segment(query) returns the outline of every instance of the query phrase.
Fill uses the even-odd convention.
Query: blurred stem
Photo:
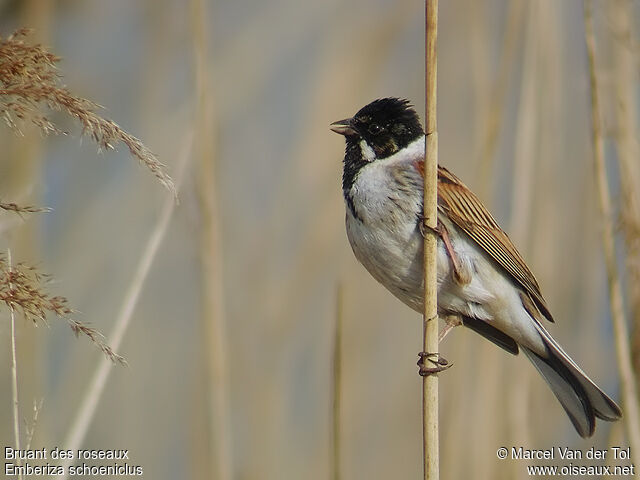
[[[18,388],[17,375],[16,344],[15,317],[15,312],[13,306],[10,306],[11,328],[11,352],[12,356],[11,361],[12,397],[12,401],[14,436],[15,448],[19,450],[21,448],[20,443],[19,410]],[[11,275],[12,263],[11,250],[8,248],[7,257],[9,272]],[[9,289],[11,293],[13,288],[11,283],[9,283]],[[21,465],[21,461],[18,457],[17,465]],[[22,474],[19,474],[18,478],[22,480]]]
[[[33,415],[31,425],[26,427],[26,438],[25,449],[27,450],[31,449],[31,445],[36,428],[38,424],[38,418],[44,401],[42,398],[39,403],[34,399],[33,406]]]
[[[640,451],[640,418],[637,391],[631,364],[631,358],[629,344],[629,337],[624,312],[621,284],[616,262],[613,215],[607,176],[604,160],[603,140],[600,122],[600,113],[598,93],[598,79],[595,56],[595,41],[593,24],[592,5],[591,0],[586,0],[584,6],[585,39],[587,48],[589,71],[591,103],[591,114],[593,145],[595,161],[595,171],[603,229],[602,239],[607,272],[611,311],[624,406],[625,410],[624,420],[626,425],[628,441],[632,452],[637,456]],[[636,478],[640,478],[640,472],[638,472]]]
[[[505,111],[505,102],[509,92],[509,73],[514,64],[516,49],[523,21],[526,3],[521,0],[509,0],[505,31],[501,44],[503,49],[500,58],[499,67],[496,80],[492,89],[487,117],[482,119],[484,130],[484,140],[477,150],[481,152],[477,165],[478,191],[480,198],[488,198],[491,188],[494,156],[497,148],[498,138]]]
[[[161,212],[155,227],[151,233],[143,251],[135,272],[121,306],[112,332],[109,336],[108,341],[114,352],[118,353],[122,341],[130,323],[141,293],[151,268],[168,229],[169,224],[176,205],[176,198],[173,192],[169,192],[166,196]],[[103,356],[94,373],[90,384],[85,393],[84,398],[63,444],[66,449],[75,450],[81,447],[89,427],[95,415],[98,403],[104,391],[109,376],[113,369],[114,363]],[[191,156],[191,150],[193,135],[188,132],[176,168],[175,187],[179,190],[185,169]],[[60,480],[65,480],[68,476],[68,468],[74,460],[68,459],[60,463],[66,472]]]
[[[637,383],[640,378],[640,207],[636,188],[639,184],[638,163],[638,145],[635,136],[638,130],[636,81],[636,54],[631,43],[633,37],[631,25],[633,14],[630,1],[618,1],[607,3],[611,13],[612,27],[617,38],[612,54],[614,67],[616,134],[615,140],[620,171],[621,202],[620,225],[625,244],[626,254],[625,262],[628,278],[627,287],[632,324],[631,345],[633,366]]]
[[[530,2],[525,6],[526,18],[523,51],[521,83],[516,118],[515,147],[511,199],[511,210],[509,222],[510,232],[515,244],[525,253],[530,251],[533,194],[535,190],[536,177],[533,160],[538,158],[539,144],[538,126],[537,122],[539,117],[538,106],[539,102],[536,95],[536,86],[541,84],[542,80],[539,74],[538,49],[539,41],[538,32],[540,14],[538,2]],[[508,389],[509,426],[512,430],[513,440],[525,445],[529,445],[529,418],[528,411],[531,375],[529,370],[525,370],[514,377],[513,382]]]
[[[437,164],[438,158],[437,119],[436,113],[437,105],[437,42],[438,0],[425,0],[425,91],[426,106],[425,131],[425,149],[424,188],[423,214],[426,225],[430,227],[424,237],[424,300],[423,323],[423,352],[438,354],[437,273],[437,238],[435,232],[437,225]],[[423,376],[423,395],[422,404],[423,426],[423,456],[425,480],[438,480],[439,473],[438,375]]]
[[[336,311],[333,353],[333,361],[332,382],[333,386],[332,403],[332,424],[333,428],[332,435],[333,436],[331,466],[333,480],[340,480],[341,476],[340,471],[341,460],[340,459],[341,439],[340,435],[341,413],[342,379],[342,345],[343,305],[343,285],[339,283],[336,290]]]
[[[229,397],[229,379],[223,284],[223,258],[216,181],[215,127],[212,116],[212,97],[210,93],[212,87],[208,73],[208,13],[206,0],[192,0],[191,7],[195,62],[196,144],[196,157],[198,161],[197,191],[201,214],[200,248],[201,266],[201,288],[203,339],[206,358],[208,381],[210,460],[210,477],[219,480],[230,480],[232,476],[232,460]]]
[[[31,125],[25,125],[23,129],[24,136],[10,135],[2,144],[4,158],[2,162],[4,188],[2,192],[3,198],[10,198],[16,202],[39,206],[41,202],[40,188],[34,188],[42,183],[42,161],[44,141],[40,131]],[[23,399],[35,398],[43,384],[42,371],[43,359],[47,358],[47,342],[43,342],[41,336],[34,335],[28,322],[19,322],[15,327],[20,340],[20,349],[16,353],[21,372],[20,389]],[[53,0],[24,0],[17,3],[19,10],[19,21],[21,25],[33,28],[33,41],[45,44],[49,42],[51,26],[55,7]],[[37,259],[41,258],[39,245],[41,220],[39,216],[26,222],[20,222],[12,229],[10,243],[17,259]]]
[[[517,111],[513,176],[513,182],[510,219],[510,236],[514,239],[514,243],[520,246],[525,252],[529,250],[529,235],[531,216],[531,208],[535,177],[534,166],[534,158],[537,158],[537,116],[536,85],[540,81],[538,73],[537,26],[538,11],[537,2],[528,3],[525,40],[523,51],[522,81]]]

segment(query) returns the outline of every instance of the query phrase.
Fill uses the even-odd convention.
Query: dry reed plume
[[[42,213],[52,211],[48,208],[37,207],[29,205],[19,205],[15,203],[4,203],[0,202],[0,209],[16,213],[22,216],[23,213]]]
[[[113,351],[103,340],[102,335],[95,329],[73,318],[74,310],[69,306],[67,298],[60,296],[53,296],[46,292],[44,285],[50,279],[49,275],[40,273],[35,267],[20,263],[11,266],[6,257],[0,254],[0,300],[9,308],[16,311],[35,324],[46,323],[47,314],[53,314],[65,320],[76,336],[83,335],[89,338],[111,361],[126,364],[124,359]]]
[[[63,133],[42,111],[43,106],[54,111],[62,111],[77,119],[82,126],[82,134],[87,135],[95,141],[101,149],[113,149],[118,142],[124,143],[132,155],[148,168],[165,187],[175,195],[175,186],[165,167],[149,149],[137,138],[125,131],[114,122],[99,116],[95,111],[101,107],[92,101],[76,96],[61,84],[61,76],[55,66],[61,60],[41,45],[28,44],[29,29],[21,29],[6,38],[0,37],[0,115],[12,130],[20,132],[21,124],[30,122],[38,127],[44,134]]]
[[[132,155],[148,168],[156,177],[175,197],[176,193],[173,181],[155,155],[139,140],[112,121],[99,116],[95,111],[101,107],[92,101],[76,96],[61,84],[61,76],[56,67],[60,59],[41,45],[29,43],[30,30],[24,28],[5,38],[0,36],[0,115],[11,129],[20,134],[23,124],[30,123],[36,126],[45,134],[65,134],[42,112],[45,107],[52,111],[62,111],[77,119],[82,126],[82,135],[88,135],[102,149],[113,149],[118,142],[124,143]],[[43,288],[44,281],[49,277],[38,272],[35,268],[21,263],[12,267],[4,257],[0,256],[0,300],[10,308],[16,310],[35,323],[46,322],[46,315],[51,313],[65,320],[75,334],[87,336],[112,361],[125,364],[125,360],[103,341],[103,336],[95,329],[70,317],[74,313],[65,297],[48,295]],[[48,212],[47,208],[0,202],[0,209],[20,215],[27,213]]]

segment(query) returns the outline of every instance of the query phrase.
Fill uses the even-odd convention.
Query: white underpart
[[[387,158],[371,162],[360,170],[349,193],[356,208],[357,218],[347,209],[347,234],[356,257],[374,277],[403,302],[418,312],[422,312],[423,286],[422,254],[423,240],[417,226],[422,204],[422,178],[415,167],[415,162],[424,158],[424,136],[420,138],[401,151]],[[517,287],[479,246],[447,219],[439,216],[448,229],[454,250],[464,269],[470,273],[471,283],[460,286],[453,280],[450,259],[441,241],[438,241],[438,306],[441,314],[459,314],[486,321],[532,351],[544,353],[544,345],[533,320],[524,308]],[[363,154],[368,155],[361,143]]]
[[[420,137],[395,154],[381,161],[384,162],[388,162],[392,163],[400,161],[401,162],[406,162],[409,158],[411,161],[416,160],[423,160],[425,153],[425,136],[420,136]]]
[[[375,160],[376,156],[374,151],[370,145],[364,140],[360,140],[360,145],[361,151],[363,156],[367,162],[372,162]]]

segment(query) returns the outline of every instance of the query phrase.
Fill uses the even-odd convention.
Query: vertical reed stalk
[[[157,222],[149,237],[134,274],[122,304],[112,332],[108,339],[108,343],[112,346],[113,351],[117,353],[130,323],[149,272],[168,229],[172,215],[176,206],[175,192],[170,191],[167,195]],[[66,449],[75,450],[81,447],[89,427],[92,421],[109,376],[113,368],[113,362],[107,358],[102,358],[85,393],[80,407],[63,444]],[[190,131],[186,137],[176,168],[175,186],[177,192],[181,183],[186,168],[191,157],[191,149],[193,136]],[[69,459],[60,462],[65,471],[60,480],[66,480],[68,476],[68,468],[74,460]]]
[[[598,94],[598,80],[595,59],[595,41],[593,23],[592,4],[591,0],[586,0],[584,6],[585,37],[589,66],[592,132],[595,163],[595,172],[597,184],[600,210],[602,217],[602,239],[607,272],[611,312],[624,407],[624,417],[630,449],[637,456],[640,451],[640,416],[636,384],[632,369],[629,342],[629,336],[624,311],[621,283],[616,261],[613,214],[607,176],[604,161],[604,151],[602,133],[600,122],[600,114]],[[636,478],[640,478],[639,471]]]
[[[478,192],[480,198],[487,199],[492,189],[492,179],[494,167],[494,159],[498,144],[499,135],[505,113],[505,106],[509,93],[510,74],[516,59],[517,48],[523,29],[523,23],[526,3],[521,0],[511,0],[508,4],[504,34],[500,43],[502,47],[499,64],[494,84],[490,94],[488,114],[482,121],[484,136],[482,143],[478,143],[479,158],[476,165]]]
[[[191,0],[195,63],[196,151],[198,173],[197,192],[201,215],[200,241],[202,322],[208,392],[207,396],[210,450],[210,478],[218,480],[229,480],[233,477],[229,397],[229,382],[226,326],[223,287],[223,257],[216,180],[215,127],[212,115],[212,100],[208,58],[208,18],[207,0]]]
[[[637,136],[639,121],[636,107],[638,99],[636,91],[636,53],[632,43],[634,39],[633,24],[633,2],[618,1],[609,3],[614,34],[620,39],[629,39],[626,41],[618,40],[612,53],[614,68],[616,135],[615,141],[620,172],[621,207],[620,218],[620,226],[625,244],[625,262],[627,278],[627,291],[631,317],[631,338],[632,364],[635,372],[636,382],[640,381],[640,203],[637,190],[640,178],[640,173],[637,160],[639,153]]]
[[[35,128],[26,125],[23,130],[25,136],[11,135],[2,144],[5,155],[3,163],[3,180],[10,191],[3,191],[1,196],[7,195],[35,205],[42,205],[40,188],[35,187],[43,182],[43,156],[44,142],[43,135]],[[44,382],[42,365],[46,364],[48,343],[42,341],[42,336],[32,335],[30,322],[17,322],[16,333],[20,339],[20,348],[17,354],[17,360],[20,366],[20,390],[23,399],[35,398]],[[35,43],[49,44],[51,40],[51,33],[56,7],[54,0],[24,0],[15,4],[18,9],[18,20],[20,24],[34,29],[30,40]],[[26,222],[20,222],[11,233],[11,242],[13,253],[17,259],[41,258],[41,218],[33,218]]]
[[[437,168],[438,148],[436,112],[437,76],[437,38],[438,0],[425,0],[425,136],[425,155],[423,215],[426,226],[435,229],[437,225]],[[424,239],[424,300],[423,323],[423,352],[438,353],[437,277],[436,257],[437,253],[437,238],[434,230],[426,228]],[[439,476],[438,379],[436,374],[423,377],[423,397],[422,404],[423,426],[423,456],[425,480],[437,480]]]
[[[15,312],[13,306],[10,306],[11,328],[11,368],[12,390],[12,403],[14,430],[14,436],[15,448],[19,450],[21,448],[20,439],[19,414],[18,386],[17,377],[16,343],[15,316]],[[9,249],[7,255],[7,261],[10,275],[12,268],[12,262],[11,251]],[[21,465],[21,459],[16,460],[17,465]],[[9,287],[11,292],[13,288],[10,282]],[[18,479],[22,480],[22,474],[20,474]]]
[[[524,37],[521,84],[516,117],[515,147],[511,199],[511,210],[509,222],[511,238],[526,255],[531,249],[531,226],[536,177],[536,168],[534,162],[538,157],[539,145],[538,119],[539,115],[538,107],[540,100],[537,96],[537,87],[542,81],[539,71],[538,49],[539,41],[540,11],[539,2],[531,2],[525,6],[526,23]],[[520,371],[521,366],[514,363],[511,371],[517,371],[508,390],[507,404],[509,423],[513,441],[521,445],[528,445],[530,435],[528,410],[529,406],[531,370]],[[515,462],[511,467],[516,468]]]
[[[333,353],[333,362],[332,381],[333,385],[332,398],[332,426],[331,479],[336,480],[341,480],[340,468],[341,464],[340,457],[341,443],[340,438],[342,381],[342,335],[343,313],[343,287],[340,282],[337,287],[336,296],[335,327]]]

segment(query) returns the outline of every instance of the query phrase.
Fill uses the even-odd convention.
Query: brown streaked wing
[[[554,321],[543,297],[536,279],[507,235],[500,227],[490,213],[478,198],[454,175],[445,168],[438,166],[438,207],[444,213],[460,228],[466,233],[493,259],[522,286],[545,317],[550,321]]]

